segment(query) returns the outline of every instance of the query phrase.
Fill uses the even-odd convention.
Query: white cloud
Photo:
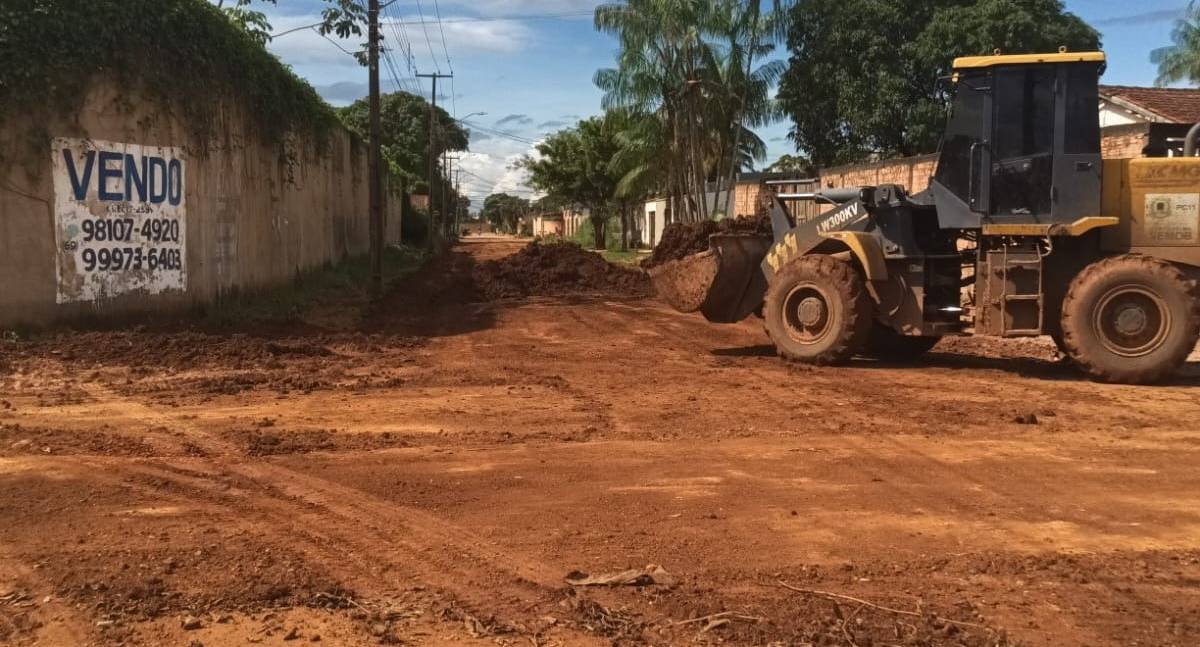
[[[434,57],[444,65],[444,53],[441,39],[444,32],[446,42],[445,46],[450,52],[452,58],[477,54],[510,54],[520,52],[534,40],[533,31],[524,23],[514,20],[474,21],[464,16],[444,16],[440,31],[431,16],[427,13],[424,29],[419,15],[402,16],[397,24],[393,21],[384,21],[383,31],[385,38],[396,42],[396,33],[409,42],[418,61],[428,61],[431,47]],[[424,39],[427,30],[429,37],[429,43]]]

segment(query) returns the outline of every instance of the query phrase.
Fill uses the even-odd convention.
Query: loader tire
[[[1071,283],[1062,307],[1062,339],[1068,356],[1093,379],[1112,383],[1146,384],[1161,381],[1177,371],[1195,347],[1200,334],[1200,311],[1198,285],[1174,265],[1152,257],[1130,254],[1100,260],[1086,267]]]
[[[874,322],[862,354],[867,357],[886,361],[901,362],[912,361],[931,350],[941,340],[941,336],[914,336],[902,335],[888,326],[878,322]]]
[[[781,357],[808,364],[827,365],[846,362],[864,347],[872,322],[872,303],[859,273],[847,262],[824,255],[813,255],[799,258],[786,265],[771,279],[764,304],[764,321],[767,332]]]

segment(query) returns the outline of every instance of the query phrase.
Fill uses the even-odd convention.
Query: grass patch
[[[646,255],[633,250],[622,251],[609,249],[600,253],[609,263],[632,265],[637,265]]]
[[[207,309],[202,318],[201,326],[221,328],[262,325],[302,324],[334,330],[350,330],[356,328],[374,299],[371,288],[369,256],[364,255],[347,258],[338,263],[298,275],[291,285],[264,291],[225,298]],[[424,248],[404,246],[384,248],[383,277],[385,291],[394,283],[419,269],[429,256]]]

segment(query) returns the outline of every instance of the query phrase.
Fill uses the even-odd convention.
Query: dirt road
[[[1156,388],[1092,385],[1056,361],[1050,344],[948,340],[917,369],[863,362],[832,370],[790,367],[772,356],[757,322],[718,328],[649,300],[563,298],[480,303],[469,278],[474,262],[514,252],[518,244],[495,240],[465,244],[388,296],[355,330],[233,335],[174,331],[105,332],[0,344],[0,645],[242,645],[246,644],[585,645],[625,644],[850,645],[1197,645],[1200,630],[1200,377]],[[604,588],[569,586],[568,573],[605,574],[654,564],[671,574],[655,584]]]

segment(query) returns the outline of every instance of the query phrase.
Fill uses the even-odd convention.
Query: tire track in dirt
[[[389,572],[407,575],[407,579],[447,598],[443,602],[481,617],[494,617],[501,626],[519,628],[552,611],[561,610],[557,605],[564,589],[559,572],[528,558],[515,562],[513,555],[482,548],[487,542],[467,529],[446,522],[430,514],[377,499],[361,491],[315,478],[276,464],[227,459],[239,453],[237,447],[174,416],[163,414],[144,404],[98,386],[90,391],[99,403],[118,406],[133,421],[152,421],[155,427],[185,430],[187,441],[227,460],[213,472],[198,471],[195,466],[215,464],[206,459],[189,459],[188,468],[164,459],[134,462],[103,462],[110,475],[113,470],[176,482],[215,505],[230,509],[230,517],[251,520],[246,527],[262,532],[263,521],[294,549],[297,538],[326,565],[354,562],[354,568],[331,569],[350,580],[346,584],[364,592],[381,593],[380,578]],[[591,635],[568,632],[574,640],[591,641]],[[237,492],[229,492],[229,477],[234,476]],[[175,439],[161,438],[165,444]]]

